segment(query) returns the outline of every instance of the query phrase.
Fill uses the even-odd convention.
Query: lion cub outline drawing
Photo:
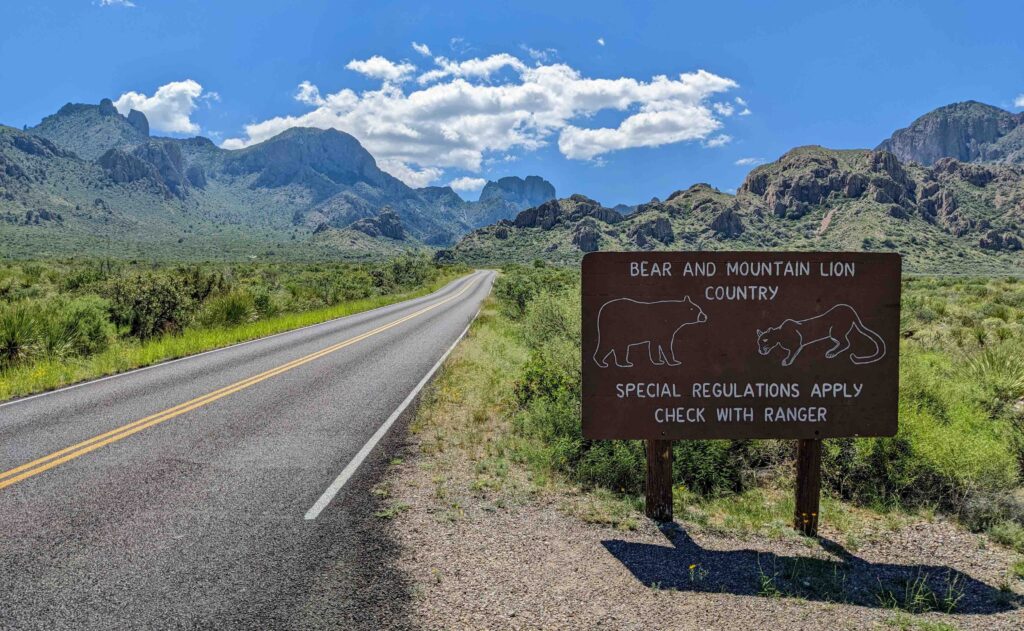
[[[651,363],[658,366],[677,366],[682,363],[676,357],[673,347],[676,334],[685,326],[707,322],[708,318],[704,311],[686,296],[682,299],[646,302],[625,298],[611,299],[600,307],[597,319],[597,348],[593,356],[595,363],[602,368],[608,367],[607,359],[610,354],[616,366],[622,368],[632,367],[629,357],[630,347],[647,344]]]
[[[876,362],[883,358],[886,352],[886,344],[879,334],[864,325],[855,309],[848,304],[837,304],[819,315],[802,320],[785,319],[780,325],[764,330],[757,329],[758,351],[763,357],[779,346],[788,353],[782,361],[782,366],[790,366],[805,347],[828,339],[834,344],[825,353],[826,359],[832,359],[849,350],[852,344],[850,337],[854,330],[875,344],[876,350],[873,354],[864,356],[849,354],[850,361],[855,364],[868,364]]]

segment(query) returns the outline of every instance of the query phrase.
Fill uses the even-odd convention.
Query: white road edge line
[[[481,306],[455,341],[397,408],[379,428],[305,514],[304,519],[308,521],[315,520],[334,498],[365,460],[395,422],[412,402],[468,332],[483,306]]]
[[[429,294],[355,313],[296,328],[214,349],[161,362],[123,372],[110,375],[19,398],[0,403],[0,408],[17,404],[78,388],[126,376],[228,350],[233,349],[312,328],[324,326],[341,320],[360,316],[391,307],[396,307],[414,301],[433,296],[461,280],[473,277],[478,272],[474,272],[465,276],[455,279],[450,283]]]

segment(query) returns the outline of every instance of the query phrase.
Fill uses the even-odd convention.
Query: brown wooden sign
[[[901,259],[897,254],[748,252],[608,253],[587,253],[582,264],[583,431],[586,437],[596,439],[822,438],[846,436],[888,436],[897,433],[897,410]]]

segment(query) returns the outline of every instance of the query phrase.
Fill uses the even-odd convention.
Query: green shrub
[[[130,336],[145,340],[159,334],[181,331],[191,320],[197,305],[196,294],[203,294],[183,278],[175,275],[160,273],[147,273],[117,278],[112,284],[109,290],[112,320],[119,326],[126,327]]]
[[[869,504],[935,505],[958,512],[975,493],[1006,493],[1019,484],[1019,469],[1008,424],[993,420],[988,409],[981,402],[984,398],[983,387],[973,380],[964,379],[947,354],[918,352],[905,354],[902,360],[898,435],[890,438],[826,440],[823,469],[826,484],[845,497]]]
[[[993,540],[1000,544],[1011,548],[1021,553],[1024,553],[1024,526],[1018,523],[1006,521],[994,525],[990,528],[989,533]]]
[[[76,355],[87,356],[102,352],[108,348],[115,335],[115,327],[109,318],[110,304],[107,300],[94,295],[89,295],[74,299],[64,304],[60,309],[60,316],[73,326],[74,332],[73,351]]]

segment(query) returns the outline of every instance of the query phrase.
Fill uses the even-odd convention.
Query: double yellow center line
[[[0,473],[0,490],[127,437],[257,384],[265,380],[303,365],[347,347],[399,325],[439,307],[459,297],[477,283],[471,282],[455,294],[408,315],[366,332],[287,363],[146,417],[121,426],[7,471]]]

